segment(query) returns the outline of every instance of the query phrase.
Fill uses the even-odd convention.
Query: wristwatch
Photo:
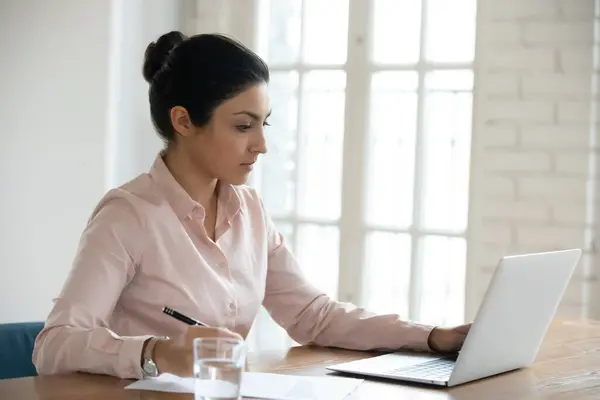
[[[151,337],[147,342],[143,349],[142,360],[142,369],[144,378],[149,377],[158,377],[159,373],[156,363],[154,359],[154,348],[158,340],[164,339],[168,339],[168,337]]]

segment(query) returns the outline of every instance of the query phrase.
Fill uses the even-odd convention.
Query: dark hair
[[[269,81],[269,71],[265,62],[257,55],[238,41],[219,34],[200,34],[189,37],[178,31],[172,31],[163,35],[156,41],[149,44],[145,52],[145,58],[143,66],[143,76],[150,85],[149,98],[152,121],[159,135],[168,143],[174,139],[174,131],[170,118],[171,107],[180,106],[186,108],[194,125],[203,126],[209,122],[216,107],[223,102],[233,97],[255,84]]]

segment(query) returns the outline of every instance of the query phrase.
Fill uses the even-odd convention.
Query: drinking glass
[[[230,338],[196,338],[193,343],[194,361],[195,400],[236,400],[241,399],[241,386],[242,376],[246,362],[247,349],[243,340]]]

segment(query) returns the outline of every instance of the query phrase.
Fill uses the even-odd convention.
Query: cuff
[[[434,329],[439,327],[437,326],[432,326],[430,330],[428,335],[427,336],[427,349],[426,351],[432,352],[436,352],[438,351],[432,348],[430,340],[431,340],[431,334],[433,330]]]
[[[410,338],[408,345],[409,348],[416,351],[433,352],[429,345],[429,339],[431,332],[435,327],[431,325],[417,324],[410,324],[409,331],[410,329],[410,334],[406,335]]]
[[[154,336],[150,335],[144,335],[146,336],[122,337],[123,341],[118,356],[118,376],[123,379],[143,379],[143,373],[141,365],[141,361],[142,351],[145,341]]]

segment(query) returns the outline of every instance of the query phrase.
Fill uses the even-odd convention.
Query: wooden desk
[[[600,399],[600,322],[576,321],[556,321],[551,327],[533,368],[512,372],[451,388],[432,388],[419,385],[366,380],[348,400],[401,399],[434,400],[557,399]],[[128,390],[122,388],[131,382],[105,376],[74,374],[70,375],[0,380],[0,400],[63,400],[86,399],[134,400],[193,399],[193,395],[188,395]],[[342,350],[305,347],[295,347],[284,351],[258,352],[249,358],[250,370],[255,371],[318,375],[326,374],[325,365],[368,357],[369,354]]]

